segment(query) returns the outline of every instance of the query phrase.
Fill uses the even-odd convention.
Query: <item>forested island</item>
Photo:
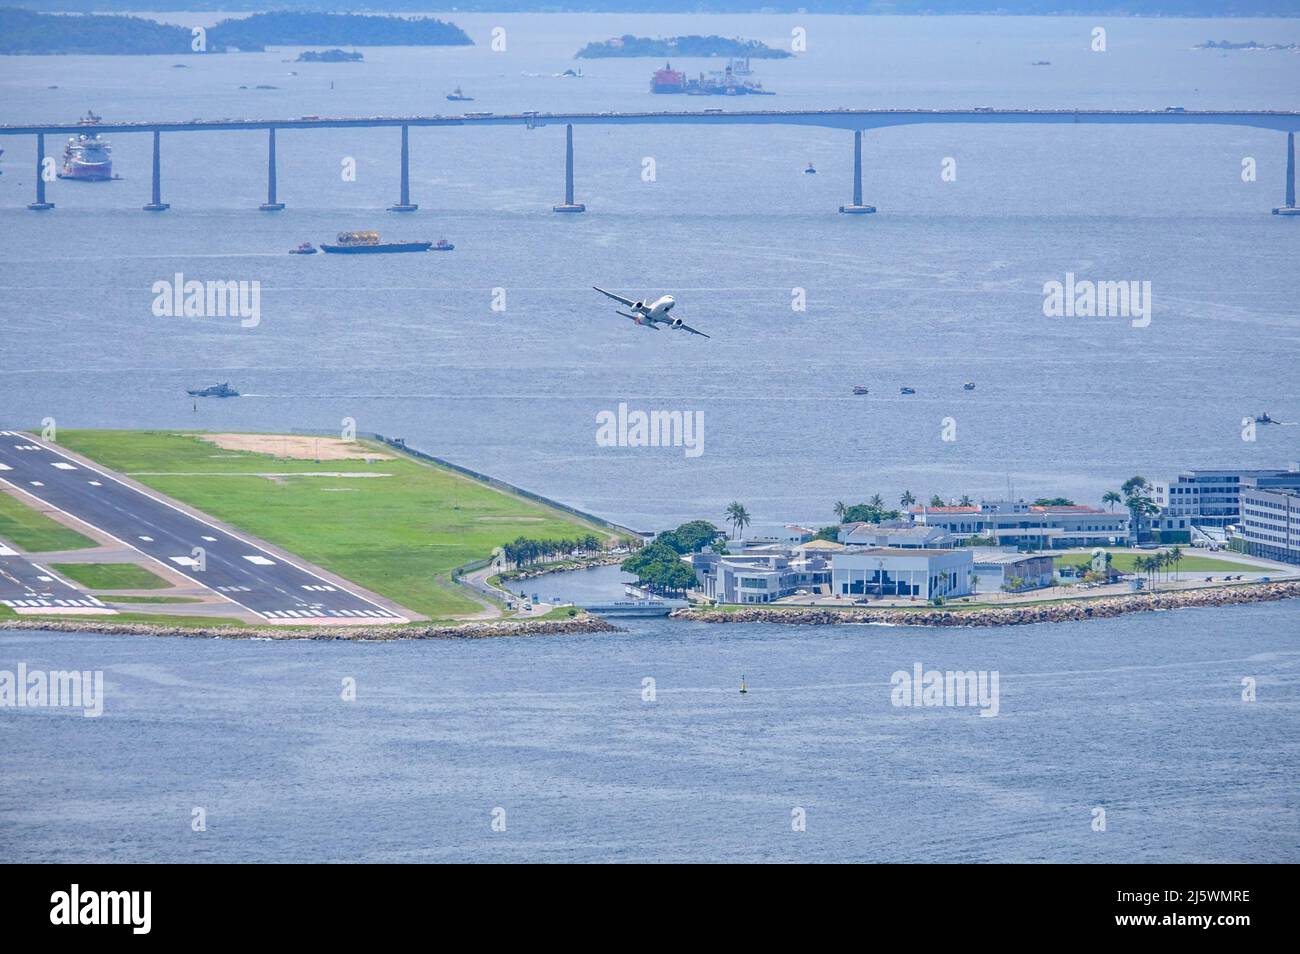
[[[359,62],[363,60],[363,54],[357,51],[348,52],[337,48],[323,51],[302,51],[297,58],[296,62],[317,62],[326,63],[349,62]]]
[[[223,20],[207,30],[202,49],[195,50],[191,29],[134,16],[116,15],[54,15],[4,7],[0,11],[0,55],[49,54],[101,54],[120,55],[213,53],[234,51],[261,52],[269,46],[319,45],[376,46],[474,45],[462,28],[436,18],[314,13],[259,13],[248,17]]]
[[[1233,51],[1300,51],[1300,44],[1295,43],[1281,44],[1276,43],[1270,44],[1261,44],[1253,40],[1242,42],[1208,40],[1201,44],[1197,44],[1194,49]]]
[[[677,57],[724,57],[765,59],[788,58],[794,54],[784,50],[770,47],[760,41],[721,37],[716,35],[702,36],[696,35],[665,38],[653,38],[625,35],[603,41],[589,43],[575,54],[575,58],[652,57],[658,58]]]

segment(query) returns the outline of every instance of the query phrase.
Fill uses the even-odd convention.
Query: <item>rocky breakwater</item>
[[[432,625],[287,628],[239,626],[185,626],[160,623],[113,623],[110,617],[68,619],[64,620],[17,618],[0,620],[0,630],[35,630],[57,632],[93,632],[98,634],[236,639],[391,641],[413,639],[474,639],[504,636],[544,636],[612,632],[621,630],[598,617],[586,613],[563,620],[506,620],[468,623],[457,626]]]
[[[849,608],[796,607],[784,608],[768,606],[725,611],[688,608],[673,611],[673,618],[714,623],[778,623],[796,625],[836,625],[874,623],[908,626],[958,627],[1019,625],[1110,618],[1130,613],[1197,607],[1217,606],[1300,598],[1300,581],[1264,583],[1094,598],[1060,602],[965,609]]]

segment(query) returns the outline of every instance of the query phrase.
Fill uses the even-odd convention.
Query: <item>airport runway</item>
[[[19,555],[0,540],[0,604],[8,606],[19,614],[112,614],[116,612],[97,599],[78,590],[66,581],[44,568]]]
[[[107,471],[68,457],[56,448],[20,432],[0,431],[0,480],[136,550],[244,608],[269,623],[288,624],[319,623],[391,623],[407,621],[402,616],[235,535],[186,512],[150,492],[130,486]]]

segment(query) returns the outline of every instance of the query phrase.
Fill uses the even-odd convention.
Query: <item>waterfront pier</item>
[[[157,212],[170,207],[160,200],[161,136],[184,133],[261,130],[268,131],[267,201],[259,207],[266,211],[281,211],[285,205],[277,199],[276,130],[400,128],[401,140],[399,160],[399,200],[389,210],[413,213],[419,207],[409,199],[409,136],[411,127],[517,126],[533,130],[555,122],[565,124],[565,202],[552,207],[555,212],[576,213],[585,211],[585,205],[574,200],[574,125],[794,125],[851,130],[854,134],[852,203],[839,208],[842,213],[862,215],[876,212],[875,207],[864,202],[862,188],[862,136],[865,131],[896,126],[928,124],[1027,124],[1232,125],[1274,130],[1287,133],[1287,165],[1284,204],[1272,210],[1276,215],[1300,216],[1295,200],[1294,135],[1300,128],[1300,111],[1167,109],[1161,110],[994,109],[980,108],[963,110],[876,109],[783,110],[650,112],[471,114],[397,117],[380,116],[328,118],[312,116],[295,119],[248,119],[99,123],[94,127],[98,133],[153,133],[153,199],[143,208]],[[0,136],[35,136],[37,153],[36,197],[27,208],[46,211],[55,208],[46,198],[43,171],[46,135],[74,134],[86,128],[73,122],[0,125]]]

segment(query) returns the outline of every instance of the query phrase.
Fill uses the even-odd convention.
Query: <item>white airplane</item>
[[[685,324],[681,318],[670,317],[670,313],[676,303],[672,296],[666,295],[647,305],[644,301],[635,301],[627,299],[593,285],[595,290],[627,307],[632,312],[616,311],[620,316],[631,319],[637,324],[657,331],[657,324],[664,324],[675,330],[683,330],[706,338],[710,336]]]

